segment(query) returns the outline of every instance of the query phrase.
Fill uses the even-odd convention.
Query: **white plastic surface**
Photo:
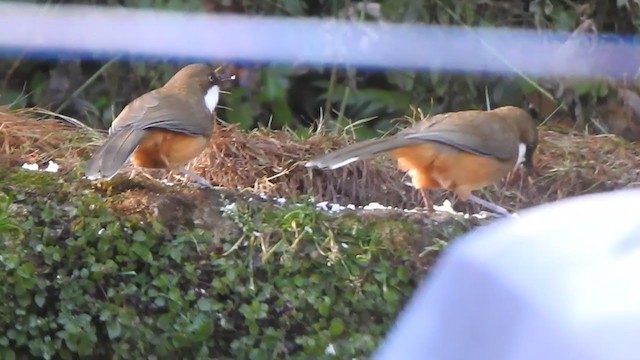
[[[399,317],[396,324],[373,359],[483,360],[640,360],[640,190],[627,190],[610,193],[584,196],[541,206],[521,213],[519,218],[502,220],[467,234],[451,245],[433,271],[423,282]]]

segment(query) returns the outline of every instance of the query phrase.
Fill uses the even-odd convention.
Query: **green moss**
[[[33,190],[45,192],[54,188],[59,177],[46,172],[32,171],[10,171],[8,170],[0,172],[0,181],[4,184],[24,190]]]
[[[121,179],[96,191],[76,174],[61,175],[11,170],[0,178],[4,202],[0,202],[0,276],[4,279],[0,287],[0,355],[51,358],[74,358],[78,356],[107,359],[144,358],[153,355],[158,358],[323,358],[326,347],[331,343],[340,358],[367,358],[376,347],[438,252],[439,240],[448,234],[457,234],[474,225],[443,217],[437,226],[421,214],[410,216],[396,213],[356,212],[335,216],[317,211],[314,205],[302,198],[281,206],[246,194],[226,191],[204,191],[177,187],[157,191]],[[425,256],[425,249],[437,249]],[[11,226],[1,226],[8,218]]]

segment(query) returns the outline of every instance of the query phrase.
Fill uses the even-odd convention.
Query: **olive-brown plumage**
[[[313,159],[307,163],[308,167],[335,169],[355,161],[368,159],[384,153],[397,160],[398,167],[410,175],[414,186],[422,191],[430,211],[432,206],[426,190],[445,189],[455,192],[462,200],[478,200],[470,192],[499,181],[521,163],[528,168],[533,168],[533,156],[538,144],[538,136],[536,124],[527,112],[517,107],[505,106],[490,111],[470,110],[435,115],[399,132],[392,136],[357,143]]]
[[[111,179],[130,159],[135,167],[177,170],[184,172],[200,181],[205,180],[183,168],[186,164],[201,153],[207,146],[213,131],[214,112],[218,102],[220,89],[219,80],[212,68],[204,64],[190,64],[181,69],[162,87],[140,96],[127,105],[113,122],[109,131],[109,137],[86,164],[86,176],[91,179],[102,178]]]

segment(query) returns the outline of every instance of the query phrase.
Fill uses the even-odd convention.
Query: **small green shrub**
[[[140,217],[122,217],[111,214],[103,198],[91,191],[72,190],[72,186],[58,180],[48,187],[3,187],[0,176],[0,187],[6,192],[0,207],[0,267],[0,355],[1,359],[28,358],[63,359],[89,358],[104,359],[212,359],[324,358],[327,346],[331,343],[339,358],[366,358],[377,346],[425,270],[415,262],[416,251],[398,244],[409,240],[414,228],[400,224],[395,220],[367,219],[353,216],[333,217],[317,212],[312,204],[276,206],[264,201],[240,201],[226,214],[243,230],[241,238],[221,239],[202,229],[169,230],[158,222],[141,221]],[[20,208],[24,217],[21,225],[6,219],[19,218]]]

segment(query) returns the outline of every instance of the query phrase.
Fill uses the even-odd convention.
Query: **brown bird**
[[[220,82],[228,79],[220,79],[212,68],[204,64],[190,64],[181,69],[162,87],[140,96],[127,105],[113,122],[109,130],[109,137],[87,163],[85,172],[88,179],[111,178],[125,165],[129,158],[135,167],[143,168],[176,170],[206,186],[211,187],[208,181],[188,170],[186,164],[200,154],[208,144],[214,128],[214,112],[219,99],[220,89]]]
[[[517,107],[507,106],[488,111],[474,110],[454,112],[436,115],[422,121],[389,137],[370,140],[354,144],[311,160],[305,166],[329,169],[336,169],[356,161],[368,159],[385,153],[397,160],[398,167],[410,175],[413,186],[421,191],[428,211],[433,211],[433,205],[427,190],[442,189],[453,191],[463,201],[470,200],[499,213],[508,213],[505,209],[475,196],[471,192],[497,182],[521,164],[528,169],[533,169],[533,156],[538,144],[538,135],[535,122],[527,112]]]

